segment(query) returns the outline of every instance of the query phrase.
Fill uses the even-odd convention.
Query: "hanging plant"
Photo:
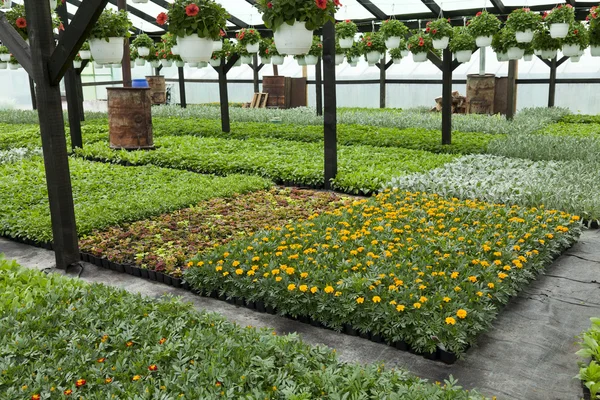
[[[597,6],[595,6],[590,9],[590,12],[586,19],[589,23],[589,35],[590,49],[591,55],[596,57],[600,56],[600,8]]]
[[[92,28],[89,35],[90,49],[94,60],[100,64],[112,64],[121,63],[123,56],[123,46],[124,40],[130,36],[129,30],[132,25],[128,18],[128,14],[125,10],[115,11],[108,9],[102,12],[97,22]]]
[[[348,63],[354,63],[358,62],[362,55],[362,47],[360,43],[356,42],[355,42],[351,48],[347,50],[345,54],[348,61]]]
[[[340,22],[336,23],[335,28],[336,32],[336,36],[341,39],[351,39],[353,40],[355,36],[358,31],[357,25],[351,20],[347,19],[347,20]]]
[[[491,46],[493,50],[497,56],[499,61],[507,61],[502,59],[506,54],[507,52],[505,37],[505,30],[502,30],[495,33],[492,40]]]
[[[475,39],[467,28],[462,27],[458,29],[456,33],[452,37],[449,43],[449,48],[453,54],[459,51],[473,51],[477,49]]]
[[[575,9],[569,4],[564,6],[561,4],[556,7],[549,12],[546,12],[543,17],[549,28],[552,38],[563,38],[567,36],[570,24],[574,23],[575,17]]]
[[[154,42],[147,34],[143,33],[141,34],[140,34],[132,41],[131,45],[136,48],[144,47],[149,48],[153,46]]]
[[[556,38],[552,38],[549,31],[546,27],[542,27],[534,33],[534,37],[532,43],[534,50],[540,51],[542,57],[545,58],[550,59],[556,56],[557,50],[561,49],[562,45],[561,40]]]
[[[431,36],[434,49],[445,49],[448,45],[449,41],[453,34],[453,29],[448,19],[440,18],[433,21],[427,22],[426,28],[426,32]]]
[[[420,33],[417,32],[411,36],[408,40],[407,45],[408,50],[413,54],[422,53],[426,53],[433,48],[432,45],[432,40],[430,36],[426,34]]]
[[[478,47],[485,47],[490,45],[492,37],[499,31],[501,24],[500,20],[496,16],[485,11],[480,11],[468,23],[468,27],[471,34],[476,40]]]
[[[273,55],[272,47],[273,49],[273,39],[271,38],[262,38],[260,42],[259,43],[259,49],[258,53],[261,58],[271,58]]]
[[[541,26],[542,18],[538,13],[531,12],[530,8],[521,8],[513,11],[511,13],[507,18],[506,26],[516,33],[516,38],[518,42],[527,43],[533,39],[533,33]]]
[[[389,49],[389,53],[392,60],[395,64],[398,64],[402,58],[403,58],[401,49],[399,48]]]
[[[376,33],[367,33],[361,36],[359,44],[362,50],[362,54],[365,55],[370,52],[377,52],[382,54],[386,52],[386,46],[384,41],[383,36],[380,32]]]
[[[530,45],[528,43],[520,42],[516,39],[516,32],[506,26],[501,30],[502,37],[503,35],[504,46],[506,50],[508,58],[511,60],[519,59],[523,57],[525,53],[525,49]]]
[[[246,47],[246,48],[249,53],[256,53],[259,51],[261,36],[259,32],[254,28],[243,28],[236,33],[236,38],[241,45]]]
[[[388,19],[382,22],[379,32],[381,33],[384,40],[386,40],[392,37],[404,37],[408,32],[408,28],[401,21]]]
[[[13,2],[13,7],[9,10],[7,10],[4,14],[6,18],[9,23],[19,34],[24,40],[28,40],[28,24],[26,16],[25,6],[20,4],[14,4]],[[52,12],[52,26],[54,30],[64,30],[64,27],[59,17],[56,13]]]
[[[562,51],[564,55],[570,57],[574,57],[581,54],[585,48],[587,48],[589,44],[589,37],[588,32],[585,26],[581,22],[577,21],[571,24],[567,35],[562,41],[563,46]]]

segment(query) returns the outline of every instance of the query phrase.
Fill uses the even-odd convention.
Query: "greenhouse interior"
[[[600,81],[600,7],[596,2],[528,0],[0,0],[0,231],[0,399],[184,399],[591,400],[600,398]]]

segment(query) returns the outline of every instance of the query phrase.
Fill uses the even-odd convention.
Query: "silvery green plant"
[[[36,149],[20,148],[13,148],[15,149],[4,150],[0,150],[0,164],[12,163],[26,159],[36,156],[41,155],[42,153],[41,149],[37,148]]]

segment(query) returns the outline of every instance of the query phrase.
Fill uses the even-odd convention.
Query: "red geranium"
[[[224,30],[222,28],[220,31],[220,36],[222,37],[226,36],[226,34]]]
[[[334,4],[339,7],[343,6],[342,5],[339,0],[334,0]]]
[[[25,18],[21,17],[20,17],[16,19],[16,25],[17,27],[22,29],[27,27],[27,23]]]
[[[199,7],[195,4],[193,3],[186,6],[186,15],[192,17],[196,16],[199,12]]]
[[[327,8],[327,0],[315,0],[316,2],[317,7],[324,10]]]
[[[159,25],[163,25],[167,22],[168,18],[167,14],[163,12],[161,12],[157,17],[157,19],[156,20]]]
[[[267,3],[267,7],[270,8],[274,7],[273,6],[272,2],[268,2],[270,3]]]

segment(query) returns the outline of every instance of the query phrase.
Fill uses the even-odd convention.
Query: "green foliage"
[[[556,38],[552,38],[550,35],[549,29],[542,27],[535,32],[532,42],[534,49],[539,50],[558,50],[562,48],[561,40]]]
[[[103,39],[107,41],[112,37],[129,37],[130,35],[129,31],[132,26],[132,24],[128,17],[128,13],[124,10],[116,11],[109,9],[105,9],[91,29],[89,36],[90,39]]]
[[[581,349],[575,354],[588,360],[589,360],[589,364],[584,364],[580,363],[580,369],[578,375],[574,378],[580,379],[583,383],[590,391],[591,399],[597,399],[598,393],[600,393],[600,363],[600,318],[590,318],[592,325],[590,329],[582,333],[580,345]]]
[[[175,0],[168,10],[168,31],[178,37],[183,37],[196,34],[201,38],[206,38],[214,40],[220,39],[221,31],[226,29],[226,25],[229,14],[222,6],[213,0]],[[187,7],[191,7],[194,5],[199,8],[195,15],[187,15],[186,10]]]
[[[251,44],[259,43],[261,39],[261,36],[258,30],[253,28],[241,28],[236,34],[236,38],[241,45],[244,46]]]
[[[89,51],[90,49],[89,41],[85,41],[82,45],[80,49],[81,52],[81,50],[85,51]]]
[[[591,115],[573,114],[569,114],[571,115],[566,115],[562,117],[560,121],[566,123],[589,124],[587,123],[594,124],[600,124],[600,115]]]
[[[22,4],[13,4],[11,9],[4,11],[4,15],[9,23],[24,40],[28,40],[28,33],[26,16],[25,11],[25,6]],[[20,25],[19,27],[17,24],[17,20],[21,22],[25,21],[25,26]]]
[[[274,55],[279,55],[279,54],[276,50],[273,39],[274,38],[262,38],[259,45],[259,56],[263,58],[269,58],[273,56]]]
[[[533,12],[528,8],[520,8],[512,11],[507,18],[506,26],[510,29],[515,32],[524,32],[528,30],[535,31],[541,26],[542,18],[539,13]]]
[[[590,45],[595,46],[600,46],[600,10],[598,6],[595,6],[590,9],[589,15],[585,18],[589,21],[589,33]]]
[[[380,27],[379,31],[382,35],[383,39],[385,40],[391,37],[404,37],[408,32],[408,28],[400,21],[394,19],[388,20],[383,21]]]
[[[499,31],[501,24],[500,20],[494,15],[486,11],[477,12],[476,16],[471,19],[468,24],[468,27],[473,37],[477,38],[481,36],[493,36]]]
[[[475,39],[467,28],[461,28],[458,32],[453,35],[449,43],[449,47],[452,52],[455,53],[462,50],[475,50],[477,47],[475,41]]]
[[[358,42],[354,42],[351,48],[346,50],[346,55],[348,62],[361,60],[360,59],[363,53],[362,52],[362,44]]]
[[[154,41],[147,34],[143,33],[137,35],[135,39],[131,42],[131,45],[136,48],[142,47],[153,48],[154,46]]]
[[[264,188],[270,185],[269,181],[255,177],[234,175],[224,178],[204,176],[188,172],[176,171],[149,166],[133,168],[91,162],[79,159],[70,160],[70,169],[74,195],[78,234],[83,235],[95,230],[129,221],[137,220],[181,208],[205,199]],[[52,240],[52,234],[43,161],[38,157],[16,163],[0,164],[0,235],[32,239],[43,242]]]
[[[4,45],[0,45],[0,54],[8,54],[10,53],[9,49],[5,46]]]
[[[336,23],[335,27],[337,38],[354,38],[358,30],[357,25],[352,21],[348,19],[348,20],[343,21]]]
[[[313,56],[320,57],[322,56],[323,46],[319,36],[314,35],[312,40],[312,44],[307,54]]]
[[[365,55],[370,52],[378,52],[382,54],[386,53],[386,47],[385,42],[381,33],[377,32],[378,33],[367,33],[361,36],[359,44],[361,48],[362,54]]]
[[[589,46],[589,34],[587,29],[580,21],[576,21],[572,23],[571,22],[567,36],[562,40],[562,44],[575,45],[579,45],[580,49],[583,50]]]
[[[569,4],[564,5],[560,4],[554,8],[548,13],[544,15],[544,22],[549,25],[553,23],[566,23],[570,24],[574,22],[575,18],[575,11],[573,7]]]
[[[279,27],[285,23],[292,25],[297,21],[306,22],[306,29],[312,31],[320,28],[328,21],[335,22],[333,16],[338,8],[335,0],[324,0],[320,1],[310,0],[279,0],[275,1],[269,0],[258,0],[255,5],[261,14],[266,27],[276,31]],[[325,3],[325,8],[318,7],[320,3]]]
[[[441,39],[445,37],[453,37],[453,29],[449,21],[445,18],[439,18],[428,22],[427,25],[426,31],[432,38],[437,40]]]
[[[432,39],[429,35],[421,32],[416,32],[408,39],[407,48],[414,54],[426,52],[433,49]]]
[[[531,43],[521,43],[516,40],[516,35],[515,31],[510,28],[506,27],[501,29],[501,33],[503,36],[503,44],[506,50],[512,47],[516,47],[522,49],[527,49],[531,47]]]
[[[401,59],[402,57],[402,49],[398,48],[393,48],[395,49],[391,49],[388,51],[392,59]]]

